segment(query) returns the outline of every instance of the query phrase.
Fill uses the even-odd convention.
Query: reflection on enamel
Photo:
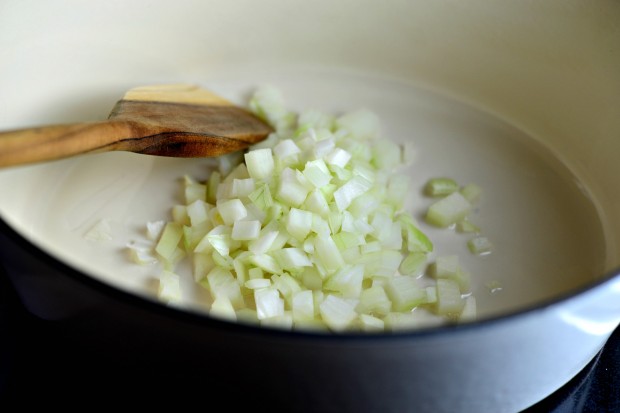
[[[573,311],[564,310],[560,314],[560,318],[565,322],[588,334],[598,336],[608,335],[620,325],[620,277],[616,277],[614,281],[604,284],[597,289],[589,293],[584,303]]]

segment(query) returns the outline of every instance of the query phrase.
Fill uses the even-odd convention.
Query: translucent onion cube
[[[297,146],[293,140],[289,139],[286,139],[281,141],[273,148],[273,152],[275,156],[281,160],[284,160],[292,156],[300,153],[301,149]]]
[[[354,216],[358,218],[366,218],[372,214],[379,206],[381,204],[380,197],[373,188],[364,194],[354,199],[350,206],[349,206],[348,210]]]
[[[192,262],[193,266],[193,270],[194,280],[198,282],[199,281],[206,277],[209,272],[215,267],[215,263],[213,259],[211,254],[195,253],[193,256],[193,260]]]
[[[225,183],[230,183],[232,184],[234,180],[244,180],[250,177],[247,170],[247,166],[243,163],[238,163],[234,168],[224,179],[222,182]]]
[[[292,315],[290,311],[286,311],[281,315],[275,316],[263,319],[259,322],[262,327],[267,327],[272,328],[288,330],[292,329],[294,323]]]
[[[433,244],[429,239],[417,226],[417,224],[413,218],[407,214],[400,214],[397,219],[401,224],[404,233],[406,238],[407,248],[410,252],[429,252],[433,251]]]
[[[351,203],[354,199],[368,191],[372,186],[371,182],[360,176],[355,176],[334,192],[334,199],[339,210],[342,211],[348,208]]]
[[[381,317],[387,315],[391,310],[392,304],[383,287],[379,285],[374,285],[369,288],[365,289],[361,292],[359,302],[355,310],[359,313],[375,315]]]
[[[347,211],[343,211],[342,214],[342,220],[341,231],[344,231],[350,233],[354,233],[356,230],[355,223],[355,219],[351,213]]]
[[[312,161],[307,162],[303,171],[304,176],[314,187],[320,188],[331,182],[332,176],[323,159],[317,159]]]
[[[382,319],[366,314],[361,314],[359,317],[361,331],[372,332],[380,332],[384,331],[385,327],[384,322]]]
[[[250,268],[248,271],[248,275],[249,279],[259,279],[264,277],[264,273],[263,273],[262,269],[255,267],[254,268]]]
[[[229,255],[230,250],[231,240],[230,235],[228,232],[229,228],[224,228],[221,232],[217,230],[223,227],[216,227],[205,236],[204,238],[213,249],[217,251],[220,255],[225,256]],[[194,252],[200,252],[205,251],[200,248],[203,242],[201,241],[195,249]]]
[[[354,303],[334,295],[329,295],[320,303],[320,314],[323,320],[331,330],[338,331],[346,330],[357,317]]]
[[[266,231],[261,233],[257,239],[250,242],[248,246],[248,249],[255,254],[263,254],[269,251],[279,234],[279,231]]]
[[[316,138],[315,140],[316,134],[314,129],[310,128],[298,138],[296,142],[302,151],[311,151],[316,143]]]
[[[450,279],[458,284],[461,292],[463,293],[469,290],[470,286],[470,278],[469,273],[463,270],[460,266],[458,256],[454,255],[442,256],[437,257],[435,262],[431,267],[431,274],[436,278]]]
[[[296,173],[289,168],[286,168],[281,172],[277,196],[281,201],[288,205],[296,207],[300,206],[304,201],[308,195],[309,189],[298,180]]]
[[[249,221],[254,220],[258,221],[262,224],[265,223],[267,217],[267,213],[264,211],[260,209],[255,205],[253,203],[249,203],[244,206],[246,206],[247,214],[246,218],[244,218],[244,220]]]
[[[286,301],[290,304],[294,294],[302,290],[300,285],[297,280],[288,274],[284,273],[280,275],[273,275],[271,279],[274,287],[279,291]]]
[[[477,317],[477,310],[476,299],[472,296],[468,296],[465,300],[465,304],[461,313],[459,317],[459,321],[466,322],[475,321]]]
[[[253,192],[248,195],[248,197],[256,207],[263,211],[265,211],[273,205],[273,200],[268,184],[262,184],[257,187]]]
[[[282,315],[284,314],[284,301],[280,296],[279,291],[272,287],[256,290],[254,292],[254,299],[256,304],[257,316],[259,320]]]
[[[344,260],[333,239],[329,236],[322,236],[320,235],[316,237],[314,246],[316,254],[320,264],[328,271],[336,271],[344,265]]]
[[[393,311],[408,311],[426,302],[427,296],[425,290],[419,286],[415,276],[398,276],[388,279],[385,285],[385,290],[393,305]]]
[[[268,273],[274,274],[278,274],[282,273],[282,269],[277,262],[272,256],[265,254],[255,254],[248,260],[257,267]]]
[[[324,157],[332,151],[335,147],[335,143],[332,137],[327,137],[327,138],[320,140],[315,144],[313,152],[316,158],[320,159]]]
[[[374,228],[363,219],[357,219],[354,221],[355,231],[359,233],[365,235],[369,234],[373,232]]]
[[[251,177],[246,179],[234,179],[232,182],[231,194],[233,197],[240,198],[249,196],[255,189],[255,181]]]
[[[303,284],[307,289],[312,290],[322,290],[323,279],[321,275],[317,269],[313,267],[308,267],[304,269],[301,275],[301,279]]]
[[[287,216],[286,223],[286,229],[289,233],[291,235],[299,240],[304,240],[309,233],[311,229],[313,221],[313,216],[312,212],[306,211],[296,208],[291,208]]]
[[[230,300],[225,296],[218,296],[212,304],[210,309],[209,314],[217,318],[228,319],[226,320],[237,321],[237,316],[235,310]]]
[[[372,277],[377,276],[386,277],[390,277],[394,275],[400,266],[402,259],[402,255],[400,251],[392,250],[379,250],[381,251],[367,253],[360,258],[359,263],[364,265],[366,277]]]
[[[235,308],[241,308],[244,306],[244,302],[239,285],[237,281],[230,271],[219,267],[214,267],[209,273],[206,278],[207,284],[206,286],[214,299],[220,296],[224,296],[227,297]]]
[[[172,221],[182,225],[189,225],[189,218],[187,215],[187,207],[184,205],[174,205],[172,208]]]
[[[390,232],[392,231],[392,220],[390,216],[385,212],[381,211],[377,211],[374,215],[370,223],[373,228],[373,233],[374,237],[380,241],[390,236]]]
[[[199,199],[188,205],[186,210],[191,224],[193,226],[199,225],[203,222],[208,220],[208,213],[210,206],[203,200]]]
[[[256,279],[251,279],[246,281],[244,285],[247,288],[252,290],[266,288],[271,286],[271,281],[270,279],[260,278],[254,278]]]
[[[437,278],[455,278],[460,270],[459,257],[456,255],[450,255],[448,256],[438,256],[432,266],[432,270],[433,275]]]
[[[272,154],[272,150],[268,148],[258,149],[247,152],[244,156],[249,175],[256,180],[261,180],[269,177],[274,172],[274,160]]]
[[[358,160],[354,160],[351,169],[353,175],[357,175],[362,177],[366,179],[371,182],[376,182],[379,171],[374,167],[371,163]]]
[[[163,301],[170,304],[177,304],[181,303],[182,297],[180,285],[180,279],[179,275],[170,271],[163,270],[159,277],[158,297]]]
[[[161,236],[155,248],[155,250],[160,256],[166,260],[170,260],[183,236],[183,231],[182,226],[177,223],[169,222],[165,226]]]
[[[309,194],[304,203],[305,209],[318,215],[324,218],[327,217],[330,211],[328,204],[322,191],[315,189]]]
[[[367,254],[373,252],[377,252],[381,250],[381,244],[377,241],[371,241],[361,246],[361,253],[363,254]]]
[[[402,235],[401,226],[399,222],[391,222],[389,226],[390,230],[384,234],[380,241],[384,249],[399,250],[402,248],[403,240]]]
[[[329,227],[329,223],[319,216],[313,213],[312,220],[312,225],[311,229],[315,234],[327,237],[331,234],[331,230]]]
[[[432,304],[437,302],[437,291],[436,286],[429,286],[425,288],[427,296],[427,300],[425,301],[429,304]]]
[[[195,183],[191,183],[185,185],[184,192],[185,200],[186,204],[190,204],[197,200],[206,200],[207,192],[207,186],[202,184]]]
[[[363,273],[364,269],[362,265],[355,265],[351,266],[347,266],[339,270],[324,283],[324,289],[332,291],[339,292],[342,297],[349,298],[358,298],[362,290]]]
[[[347,165],[351,158],[351,154],[347,151],[341,148],[335,147],[329,154],[325,156],[325,162],[331,165],[335,165],[341,168],[343,168]]]
[[[461,293],[467,293],[471,291],[471,276],[470,272],[461,269],[454,281],[456,281],[460,288]]]
[[[217,199],[216,197],[217,191],[221,181],[221,175],[218,171],[213,171],[210,175],[207,182],[207,196],[206,201],[213,205],[214,205]]]
[[[221,217],[226,225],[233,225],[235,221],[241,220],[247,216],[247,211],[241,200],[237,199],[233,199],[217,203],[217,208]]]
[[[299,269],[302,267],[308,267],[312,266],[312,263],[306,254],[302,249],[296,248],[284,248],[273,252],[272,254],[282,269],[287,270],[294,270]]]
[[[235,240],[252,240],[257,239],[260,233],[261,225],[259,221],[238,221],[233,224],[231,238]]]
[[[487,237],[482,236],[478,236],[467,241],[468,247],[472,253],[479,255],[484,255],[490,253],[493,249],[493,244],[489,241]]]
[[[433,178],[428,181],[427,182],[424,188],[426,194],[433,197],[444,196],[448,195],[454,192],[459,190],[459,186],[456,181],[450,178],[440,177],[436,178]]]
[[[399,209],[403,207],[406,198],[409,193],[409,177],[406,175],[398,174],[390,177],[387,189],[386,198],[386,202],[390,203],[395,207]]]
[[[458,192],[454,192],[431,205],[426,214],[426,221],[431,224],[440,227],[447,227],[465,218],[471,211],[471,203]]]
[[[365,238],[362,236],[354,232],[341,231],[332,237],[334,241],[338,248],[342,251],[365,244]]]
[[[308,320],[313,320],[315,315],[314,302],[313,294],[311,290],[305,290],[303,291],[299,291],[294,294],[292,298],[292,313],[294,322],[302,322]]]
[[[437,314],[451,316],[455,317],[459,315],[464,307],[465,302],[462,298],[460,288],[457,282],[447,279],[437,279],[436,282],[437,295],[436,310]]]
[[[426,253],[418,252],[412,252],[402,261],[399,270],[401,274],[408,275],[417,275],[421,274],[424,270],[426,266],[427,261],[427,257]]]
[[[471,222],[466,218],[456,223],[456,229],[458,232],[465,233],[478,233],[481,231],[479,227]]]

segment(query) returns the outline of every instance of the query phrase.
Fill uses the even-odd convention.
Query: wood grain
[[[213,157],[243,149],[266,138],[273,130],[253,114],[204,89],[187,87],[183,85],[169,85],[169,87],[162,86],[132,89],[115,106],[106,121],[37,127],[0,133],[0,166],[8,166],[53,160],[81,154],[108,151],[126,151],[154,155],[178,157]]]

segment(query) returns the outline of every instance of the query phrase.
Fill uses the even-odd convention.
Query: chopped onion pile
[[[469,221],[469,216],[472,210],[472,206],[479,201],[482,191],[480,187],[474,184],[469,184],[461,188],[452,178],[441,178],[433,178],[428,181],[425,187],[426,194],[433,197],[440,197],[442,198],[430,206],[427,211],[425,218],[429,224],[440,227],[447,227],[455,225],[457,231],[464,233],[475,233],[475,237],[468,240],[467,245],[472,254],[485,255],[491,252],[494,247],[487,237],[480,235],[481,231],[479,227]]]
[[[172,304],[183,305],[177,264],[186,257],[191,259],[194,281],[210,293],[210,314],[218,317],[286,329],[316,329],[330,331],[356,330],[378,332],[419,327],[423,322],[420,313],[443,320],[472,320],[475,316],[475,299],[469,294],[469,275],[460,268],[457,257],[438,257],[431,267],[431,277],[424,277],[433,245],[411,214],[403,209],[406,195],[410,190],[407,176],[397,170],[411,161],[411,148],[400,146],[381,136],[379,118],[369,110],[359,110],[338,117],[312,110],[297,114],[287,109],[278,90],[268,87],[257,90],[250,102],[249,108],[273,126],[276,131],[235,161],[233,155],[220,158],[220,171],[213,171],[205,183],[186,176],[184,180],[185,203],[173,207],[171,222],[149,223],[148,234],[153,241],[155,255],[164,267],[160,280],[160,299]],[[458,186],[444,180],[438,182],[433,195],[445,197],[430,208],[427,219],[436,225],[445,226],[458,222],[465,227],[476,188],[458,190]],[[140,263],[150,263],[148,247],[132,245],[134,259]],[[472,248],[487,248],[483,241],[473,242]]]

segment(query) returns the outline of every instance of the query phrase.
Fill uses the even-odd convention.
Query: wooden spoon
[[[112,151],[128,151],[146,154],[176,157],[213,157],[243,149],[266,138],[273,130],[256,116],[207,90],[191,85],[176,84],[140,87],[129,90],[115,106],[106,121],[46,126],[11,131],[0,133],[0,167],[47,161],[88,153]]]

